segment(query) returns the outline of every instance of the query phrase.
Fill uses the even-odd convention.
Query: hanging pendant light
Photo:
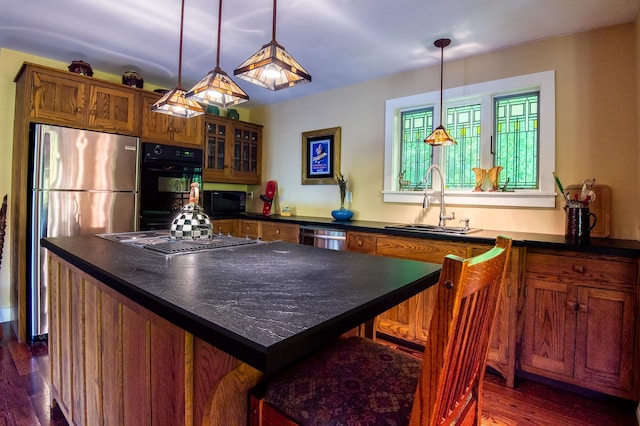
[[[217,47],[216,66],[186,94],[187,98],[202,104],[218,106],[224,108],[244,102],[249,100],[249,96],[219,67],[220,57],[222,4],[222,0],[219,1],[218,22]]]
[[[441,49],[441,53],[440,94],[440,125],[423,141],[426,143],[433,146],[450,145],[456,145],[457,143],[451,136],[442,124],[443,110],[443,54],[444,48],[450,44],[451,40],[449,39],[439,39],[434,42],[435,46]]]
[[[186,118],[188,118],[203,114],[204,112],[203,108],[197,103],[185,98],[185,91],[181,83],[182,50],[183,40],[184,5],[186,1],[182,0],[181,17],[179,55],[178,78],[178,82],[176,87],[167,93],[155,103],[151,107],[151,111]]]
[[[311,82],[311,77],[307,71],[292,57],[287,53],[284,47],[277,43],[276,38],[276,22],[277,0],[273,0],[273,11],[272,40],[264,46],[236,69],[235,68],[234,75],[255,84],[274,91],[300,84]]]

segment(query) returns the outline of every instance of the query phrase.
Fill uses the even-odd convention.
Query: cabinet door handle
[[[583,265],[575,264],[573,266],[573,271],[575,272],[584,273],[584,267]]]
[[[566,304],[567,309],[573,311],[577,311],[578,309],[578,303],[575,301],[567,301]]]
[[[587,306],[588,305],[582,304],[577,305],[579,306],[579,311],[585,313],[589,312],[588,311]]]

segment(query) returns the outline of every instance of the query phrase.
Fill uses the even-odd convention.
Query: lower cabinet
[[[212,224],[212,228],[214,235],[235,235],[237,234],[236,230],[238,221],[235,219],[215,219],[215,218],[211,220]]]
[[[492,245],[481,245],[447,241],[441,241],[399,237],[377,234],[354,232],[347,232],[347,250],[364,253],[436,263],[442,263],[446,254],[453,254],[462,257],[474,256],[490,249]],[[513,247],[509,271],[502,289],[501,298],[488,355],[488,365],[500,373],[506,380],[508,386],[513,387],[515,376],[515,353],[518,287],[520,272],[519,248]],[[437,288],[433,287],[381,314],[376,320],[376,333],[380,336],[408,346],[424,346],[427,340],[431,317],[434,307]]]
[[[275,241],[277,240],[299,244],[299,226],[296,224],[287,224],[279,222],[272,222],[256,220],[250,220],[240,219],[238,222],[238,227],[237,236],[241,237],[260,238],[265,241]]]
[[[263,222],[261,224],[261,238],[265,241],[275,241],[277,240],[299,244],[299,225],[287,224],[272,222]]]
[[[150,425],[154,424],[193,425],[212,424],[247,425],[246,412],[247,391],[262,377],[260,372],[156,315],[57,257],[48,253],[48,274],[50,281],[50,313],[49,354],[51,366],[51,400],[58,404],[70,425]]]
[[[522,340],[521,370],[623,398],[638,400],[639,395],[637,364],[636,320],[637,314],[637,279],[638,265],[636,259],[612,256],[605,257],[573,252],[559,253],[531,250],[526,255],[524,329]]]

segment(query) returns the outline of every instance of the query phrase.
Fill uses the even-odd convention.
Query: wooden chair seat
[[[358,337],[343,339],[253,389],[250,396],[250,426],[275,425],[279,426],[302,425],[400,425],[423,426],[428,425],[479,424],[481,409],[481,392],[491,329],[497,308],[500,287],[507,267],[511,246],[511,238],[498,237],[495,247],[486,253],[466,260],[452,255],[445,256],[438,286],[438,295],[422,360],[374,341]]]
[[[351,337],[340,340],[326,350],[314,356],[302,364],[290,369],[269,383],[263,402],[276,407],[291,419],[303,419],[299,424],[370,424],[399,425],[408,424],[421,367],[421,360],[413,356],[361,337]]]

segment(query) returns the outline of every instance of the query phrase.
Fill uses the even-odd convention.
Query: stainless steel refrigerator
[[[31,221],[29,229],[30,255],[29,281],[27,315],[31,340],[39,340],[48,334],[47,278],[44,267],[46,263],[46,251],[40,247],[40,239],[44,237],[73,236],[77,235],[134,231],[138,228],[138,205],[139,193],[138,162],[139,140],[133,137],[38,124],[31,127],[32,157],[32,176],[31,199],[29,211]]]

